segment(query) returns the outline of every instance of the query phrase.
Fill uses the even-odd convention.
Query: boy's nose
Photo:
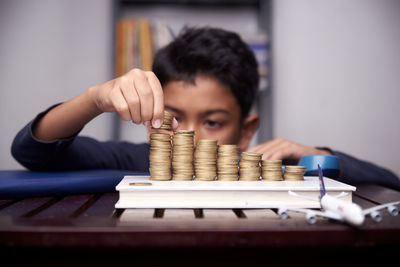
[[[196,129],[195,125],[191,123],[187,123],[183,122],[184,123],[179,123],[179,129],[182,130],[196,131]]]

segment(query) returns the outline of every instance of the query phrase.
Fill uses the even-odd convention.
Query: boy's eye
[[[205,122],[205,126],[206,125],[213,128],[220,127],[222,124],[216,121],[208,120]]]

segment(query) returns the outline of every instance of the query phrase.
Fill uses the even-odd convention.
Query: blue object
[[[125,171],[117,170],[83,170],[78,171],[54,172],[13,171],[0,171],[0,198],[38,197],[45,196],[53,196],[77,194],[86,194],[112,192],[116,191],[115,187],[122,179],[126,175],[148,175],[148,173],[142,172]]]
[[[125,175],[149,175],[145,172],[140,172],[116,170],[82,170],[78,171],[52,172],[16,171],[0,171],[0,198],[14,198],[50,196],[55,196],[77,194],[87,194],[111,192],[115,192],[115,188]],[[302,158],[298,164],[306,167],[306,176],[318,176],[318,164],[320,164],[325,176],[334,178],[339,176],[339,161],[336,156],[328,155],[310,155]]]
[[[337,156],[331,155],[308,155],[302,157],[298,164],[300,166],[304,166],[306,167],[306,171],[305,176],[318,176],[318,164],[320,165],[323,170],[325,176],[333,178],[337,178],[339,176],[340,170],[339,160]]]

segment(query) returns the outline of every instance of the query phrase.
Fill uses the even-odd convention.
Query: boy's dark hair
[[[196,75],[204,75],[212,77],[216,79],[221,83],[229,88],[240,105],[242,120],[248,115],[257,92],[259,79],[257,68],[257,63],[254,55],[246,43],[244,43],[238,34],[221,29],[205,27],[206,28],[184,28],[182,32],[169,44],[157,52],[154,59],[153,67],[153,71],[160,81],[163,87],[170,81],[182,81],[194,83]]]

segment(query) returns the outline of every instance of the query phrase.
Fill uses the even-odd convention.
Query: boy
[[[149,144],[133,144],[125,142],[99,142],[91,138],[78,136],[79,131],[92,119],[104,112],[117,112],[123,120],[145,124],[151,132],[151,126],[158,128],[162,125],[164,107],[175,116],[172,129],[195,130],[195,142],[199,139],[217,139],[219,144],[238,144],[240,151],[247,151],[250,140],[258,127],[258,116],[249,112],[258,88],[257,64],[253,54],[237,34],[219,29],[208,28],[190,29],[185,30],[170,44],[159,51],[154,58],[153,73],[135,69],[118,78],[90,88],[78,96],[62,104],[55,106],[40,114],[17,134],[12,146],[12,154],[21,164],[30,169],[43,171],[56,170],[97,169],[104,168],[143,171],[148,171],[148,164]],[[290,158],[298,160],[304,155],[317,154],[335,154],[340,158],[341,172],[339,179],[348,183],[375,182],[400,189],[398,178],[390,172],[368,163],[363,162],[341,153],[301,145],[282,139],[276,139],[249,150],[263,153],[263,159],[283,159]]]

